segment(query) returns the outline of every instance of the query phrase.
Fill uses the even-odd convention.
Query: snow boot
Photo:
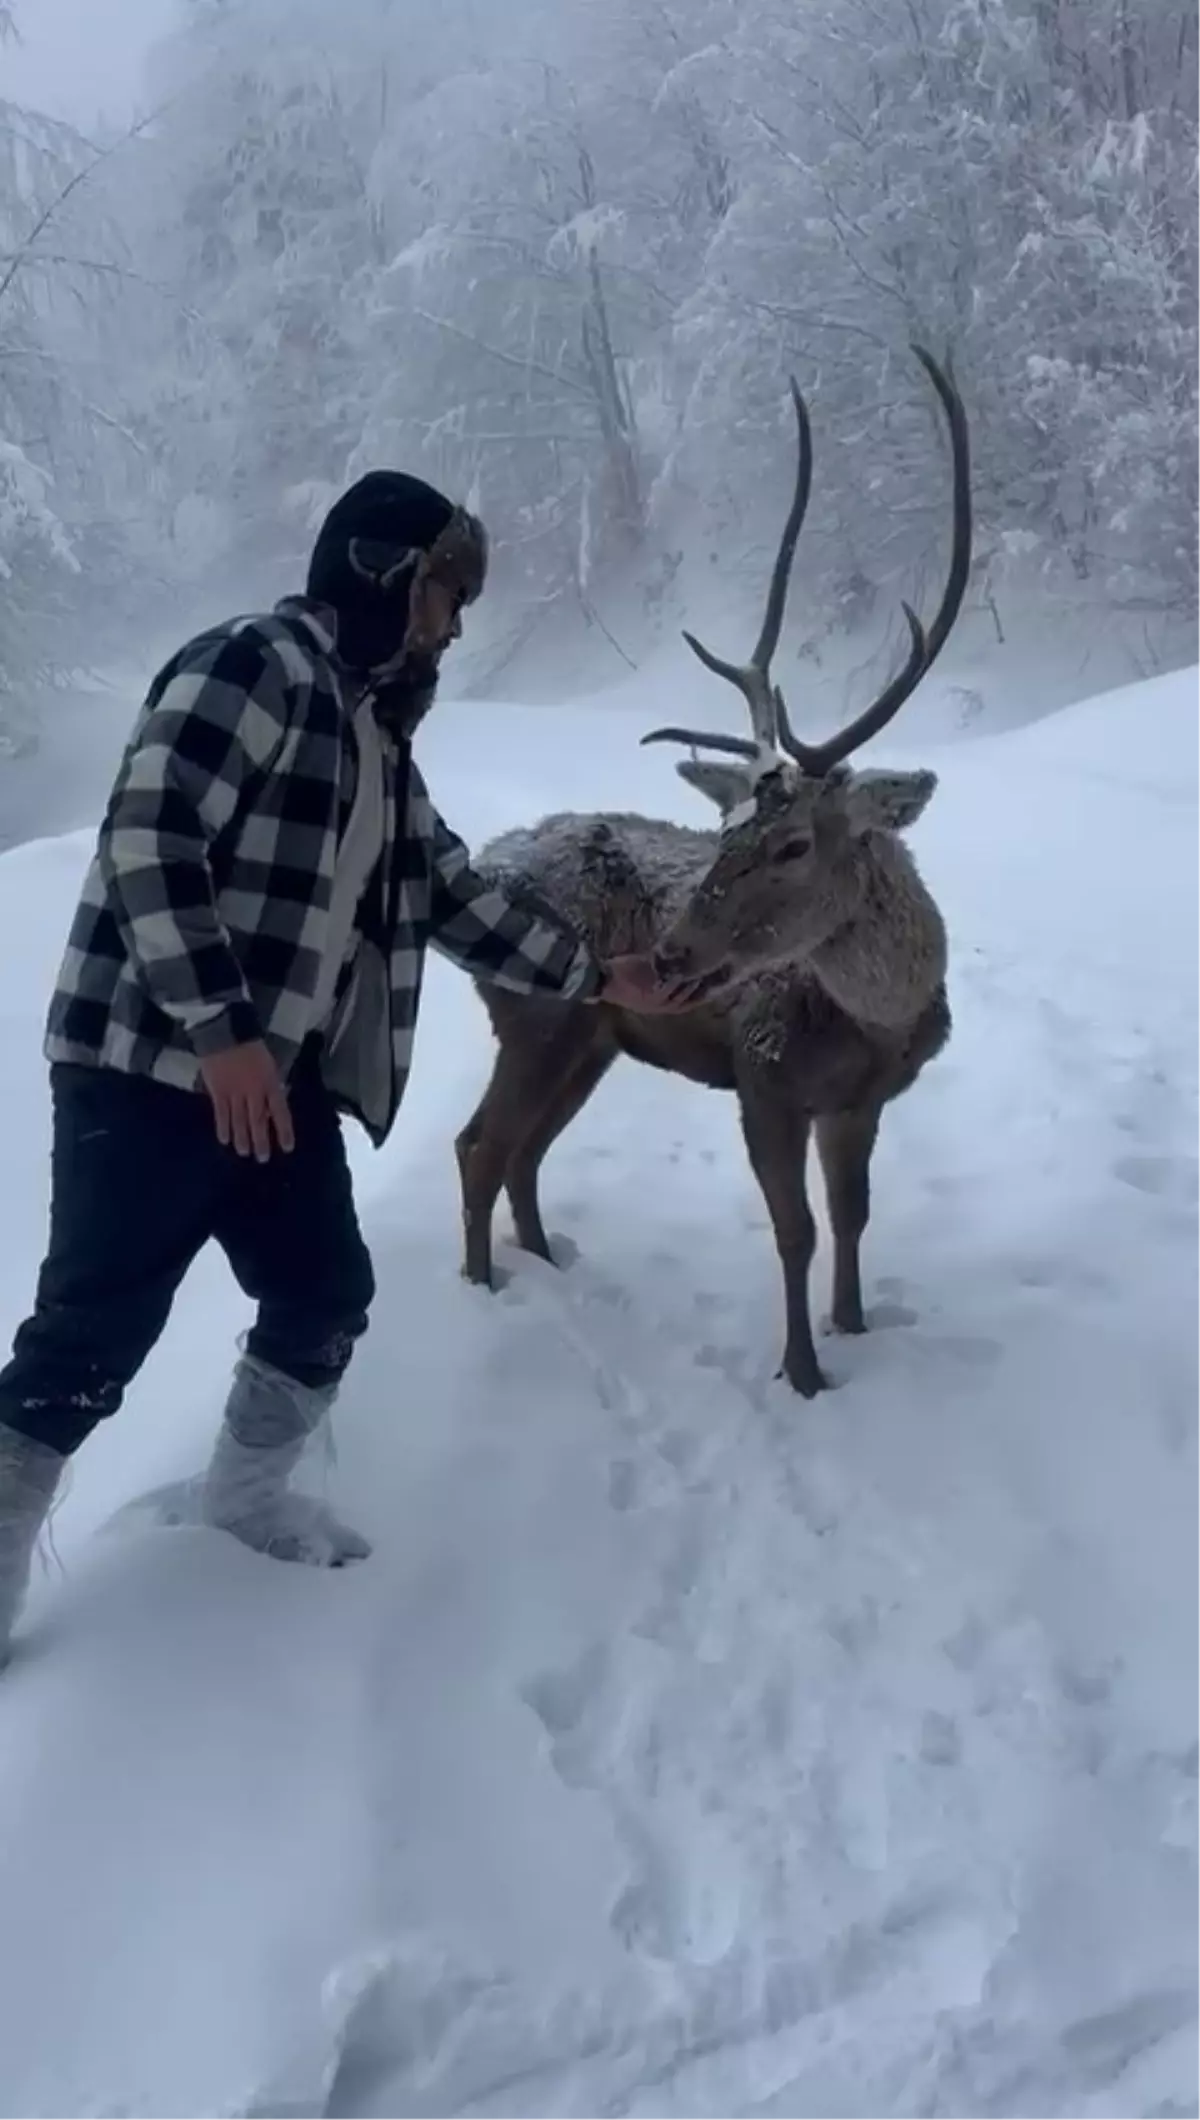
[[[26,1591],[38,1538],[46,1521],[66,1462],[61,1454],[0,1423],[0,1670],[8,1660],[11,1633]]]
[[[227,1531],[250,1548],[272,1557],[313,1566],[336,1567],[368,1557],[370,1542],[340,1521],[323,1501],[289,1491],[288,1484],[311,1436],[333,1403],[337,1385],[316,1388],[304,1385],[248,1354],[237,1365],[223,1424],[203,1486],[202,1513],[205,1523]]]

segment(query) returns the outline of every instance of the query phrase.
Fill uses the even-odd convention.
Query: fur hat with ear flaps
[[[414,637],[410,623],[410,592],[415,581],[428,577],[442,583],[461,604],[473,602],[482,591],[487,568],[487,538],[481,522],[420,479],[401,472],[381,470],[368,473],[334,503],[318,534],[308,573],[307,596],[332,607],[338,617],[338,652],[351,669],[370,670],[389,663],[405,646],[424,651],[429,644]]]

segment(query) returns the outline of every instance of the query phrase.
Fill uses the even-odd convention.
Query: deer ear
[[[753,794],[755,780],[754,770],[750,765],[694,759],[677,761],[676,771],[683,780],[715,804],[723,817]]]
[[[856,774],[842,798],[845,816],[851,832],[857,834],[872,830],[903,831],[915,823],[924,810],[937,786],[937,775],[929,770],[903,771],[867,770]]]

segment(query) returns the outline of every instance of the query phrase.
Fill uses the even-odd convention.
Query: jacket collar
[[[276,615],[300,624],[313,640],[320,652],[332,662],[339,681],[339,691],[347,711],[352,710],[370,687],[362,672],[352,671],[340,658],[337,651],[337,614],[333,607],[301,595],[292,595],[278,600],[273,608]],[[411,742],[380,728],[385,748],[401,760],[410,754]]]
[[[275,615],[299,622],[310,635],[320,651],[343,667],[337,654],[337,614],[333,607],[301,595],[292,595],[280,599],[274,606]]]

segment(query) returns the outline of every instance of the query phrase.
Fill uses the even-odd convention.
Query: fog
[[[154,41],[168,32],[180,12],[171,0],[29,0],[15,9],[14,31],[0,55],[0,83],[9,102],[66,120],[92,137],[106,123],[129,123],[142,95],[147,57]]]
[[[493,535],[494,577],[448,682],[462,692],[558,703],[666,667],[689,620],[745,651],[787,499],[795,449],[786,380],[795,373],[812,405],[818,470],[779,669],[809,696],[897,652],[901,595],[921,599],[941,562],[947,524],[945,448],[910,341],[950,354],[972,418],[977,529],[971,596],[947,667],[972,697],[978,663],[1045,644],[1046,702],[1188,659],[1194,651],[1196,480],[1195,9],[1143,0],[832,0],[801,10],[790,0],[445,1],[436,18],[404,0],[3,0],[0,281],[0,841],[81,821],[100,803],[115,749],[155,665],[191,627],[295,587],[319,513],[344,484],[374,463],[401,464],[474,501]]]

